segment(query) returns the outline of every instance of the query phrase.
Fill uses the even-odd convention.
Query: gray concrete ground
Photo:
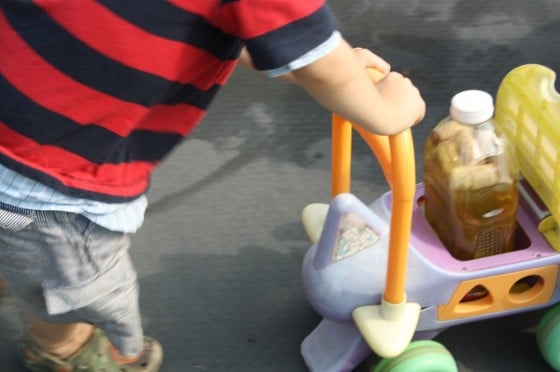
[[[306,371],[299,351],[300,343],[321,319],[306,302],[299,276],[302,258],[309,244],[299,218],[302,208],[312,202],[329,202],[330,114],[321,109],[297,88],[240,70],[221,94],[204,122],[189,139],[172,154],[154,176],[145,226],[135,237],[132,253],[140,276],[142,306],[146,332],[158,338],[165,347],[166,358],[162,371]],[[469,88],[485,89],[494,94],[502,77],[515,66],[527,63],[540,63],[560,72],[560,2],[556,0],[438,0],[429,2],[414,0],[330,0],[342,31],[353,45],[371,48],[392,63],[393,69],[406,73],[419,87],[428,104],[427,117],[413,130],[418,161],[426,134],[446,114],[450,97],[458,91]],[[533,333],[520,325],[533,324],[531,314],[514,318],[468,324],[449,329],[436,338],[454,354],[461,371],[548,371],[537,350]],[[17,342],[23,332],[23,317],[13,298],[7,298],[0,307],[0,371],[21,371],[17,358]],[[376,161],[358,139],[353,160],[353,192],[364,201],[370,201],[388,189]],[[377,360],[372,356],[357,369],[366,371]],[[418,162],[418,180],[422,178],[422,163]]]

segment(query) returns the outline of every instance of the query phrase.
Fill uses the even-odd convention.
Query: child
[[[366,49],[353,48],[340,36],[325,0],[243,0],[95,1],[5,0],[0,3],[0,221],[0,272],[14,293],[22,299],[30,315],[29,329],[21,351],[26,368],[38,371],[84,370],[157,371],[162,361],[162,346],[154,339],[143,335],[138,304],[137,278],[128,253],[131,235],[141,226],[147,202],[145,195],[151,171],[199,122],[220,87],[225,84],[239,60],[273,77],[279,76],[300,86],[325,107],[376,133],[386,135],[399,133],[422,119],[426,108],[418,91],[408,79],[390,70],[388,63]],[[365,67],[377,68],[388,75],[380,83],[372,84]]]

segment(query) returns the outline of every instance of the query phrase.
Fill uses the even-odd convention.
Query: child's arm
[[[239,60],[240,65],[241,65],[246,68],[252,70],[257,71],[253,63],[250,55],[247,49],[248,48],[243,48],[240,55]],[[298,84],[294,77],[293,76],[292,72],[290,72],[282,75],[278,76],[278,78],[288,83],[293,84]]]
[[[377,84],[373,84],[365,68],[372,67],[380,69],[387,73],[389,69],[389,65],[383,66],[383,60],[367,50],[354,49],[343,40],[332,52],[312,63],[302,68],[291,72],[293,78],[325,108],[340,115],[371,132],[383,135],[390,135],[399,133],[422,120],[425,114],[425,104],[418,90],[411,81],[400,74],[395,72],[388,73],[384,79]]]

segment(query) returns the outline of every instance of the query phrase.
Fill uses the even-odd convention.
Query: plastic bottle
[[[514,238],[518,200],[518,170],[512,145],[495,128],[493,122],[494,106],[492,96],[484,91],[476,90],[466,90],[452,97],[450,108],[450,116],[444,119],[433,129],[424,146],[425,215],[427,219],[444,245],[456,259],[467,260],[507,252],[514,249]]]

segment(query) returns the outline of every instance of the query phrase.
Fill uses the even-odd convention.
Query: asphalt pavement
[[[205,120],[192,136],[179,146],[155,173],[149,195],[150,203],[145,224],[133,241],[132,255],[140,278],[142,308],[146,333],[158,338],[164,346],[165,360],[161,372],[243,371],[250,372],[295,372],[307,370],[299,351],[301,341],[322,320],[309,305],[303,291],[300,272],[303,257],[310,244],[300,221],[300,212],[309,203],[330,201],[330,115],[298,88],[239,69],[220,94]],[[427,134],[447,112],[451,95],[465,89],[484,89],[494,95],[503,76],[514,67],[527,63],[541,63],[560,73],[560,2],[556,0],[439,0],[435,1],[401,0],[330,0],[343,34],[351,44],[372,49],[391,63],[393,68],[409,76],[420,89],[428,107],[426,119],[412,130],[416,147],[418,182],[422,179],[421,149]],[[531,327],[538,318],[534,313],[515,317],[468,324],[448,329],[435,338],[452,352],[461,371],[549,371],[538,352]],[[0,371],[18,372],[23,370],[17,359],[18,341],[24,331],[23,316],[13,296],[0,303]],[[388,189],[376,160],[362,142],[355,140],[352,191],[363,201],[372,201]],[[377,360],[372,354],[357,370],[366,372]]]

